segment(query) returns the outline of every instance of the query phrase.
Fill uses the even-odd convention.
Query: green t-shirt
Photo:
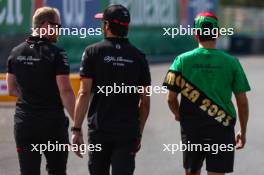
[[[249,84],[240,62],[235,58],[222,51],[215,49],[198,48],[177,56],[170,68],[168,72],[163,85],[166,86],[170,90],[180,93],[183,98],[189,101],[181,105],[180,108],[186,108],[182,110],[191,115],[192,111],[197,113],[197,109],[199,109],[203,116],[205,113],[208,117],[212,117],[217,121],[225,126],[232,125],[232,120],[236,118],[236,112],[232,100],[232,93],[242,93],[250,90]],[[182,113],[183,117],[186,114]]]

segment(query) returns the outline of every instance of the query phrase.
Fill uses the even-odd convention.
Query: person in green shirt
[[[246,92],[250,90],[249,84],[240,62],[234,57],[222,51],[216,49],[216,40],[218,33],[212,31],[219,28],[218,19],[213,13],[207,12],[201,12],[195,19],[194,27],[197,28],[195,36],[199,43],[199,47],[191,51],[182,54],[176,57],[165,78],[163,85],[167,87],[169,91],[168,96],[168,104],[177,121],[180,121],[181,131],[182,143],[188,146],[183,152],[183,164],[185,169],[186,175],[200,175],[201,170],[204,160],[206,160],[206,169],[209,175],[222,175],[233,172],[234,160],[234,150],[243,148],[246,142],[247,123],[249,114],[248,103]],[[234,128],[236,121],[236,111],[232,101],[232,94],[234,94],[236,99],[238,110],[238,116],[240,123],[240,130],[235,137]],[[179,93],[181,96],[180,105],[177,98]],[[200,146],[194,147],[195,143]],[[210,31],[209,34],[204,31]]]

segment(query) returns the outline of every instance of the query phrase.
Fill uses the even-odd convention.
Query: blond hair
[[[38,8],[35,12],[32,19],[32,27],[35,28],[40,28],[42,24],[46,21],[53,21],[57,15],[59,17],[60,15],[59,10],[57,8],[47,7],[40,7],[42,8]]]

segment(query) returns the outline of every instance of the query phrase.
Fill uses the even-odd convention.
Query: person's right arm
[[[64,106],[70,115],[73,121],[74,120],[73,116],[74,116],[75,96],[72,87],[71,87],[69,75],[57,75],[56,78],[57,83],[60,94],[60,96],[62,100]]]
[[[246,138],[247,126],[249,115],[249,108],[248,101],[246,93],[237,93],[236,95],[235,93],[236,103],[237,101],[238,114],[240,125],[240,131],[237,136],[236,140],[237,144],[237,149],[240,149],[244,147],[246,143]]]
[[[144,131],[145,124],[149,115],[150,107],[150,97],[147,92],[147,88],[149,87],[144,87],[144,93],[142,93],[140,94],[139,109],[139,114],[140,128],[140,132],[142,136],[143,133],[143,129]]]
[[[139,94],[140,95],[139,108],[139,119],[140,123],[139,128],[140,126],[140,131],[141,135],[143,135],[143,131],[147,120],[149,115],[150,107],[150,95],[149,88],[151,85],[151,78],[149,66],[144,54],[142,54],[143,58],[142,57],[141,71],[140,69],[141,74],[139,80],[138,85],[144,87],[144,92]]]
[[[70,75],[70,67],[68,62],[68,58],[66,52],[62,49],[60,50],[59,50],[58,54],[55,60],[56,74],[56,80],[57,84],[60,94],[61,99],[64,106],[68,112],[71,118],[73,119],[75,102],[75,96],[72,89],[70,82],[69,73]]]
[[[234,69],[234,75],[232,89],[236,99],[238,111],[238,116],[240,124],[240,130],[237,135],[236,138],[236,148],[238,149],[243,149],[246,143],[247,123],[248,123],[249,111],[248,101],[246,93],[248,91],[251,89],[243,68],[238,59],[233,59],[235,60]]]

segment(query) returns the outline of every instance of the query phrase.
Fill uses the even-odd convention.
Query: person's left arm
[[[88,110],[89,103],[92,92],[93,81],[95,77],[95,65],[94,61],[95,61],[92,54],[92,48],[86,48],[83,54],[82,59],[80,70],[80,74],[81,80],[80,87],[76,101],[74,113],[74,121],[72,133],[72,144],[75,144],[80,145],[84,143],[83,139],[82,130],[82,126],[85,116],[85,115]],[[83,157],[79,150],[75,152],[77,156],[81,158]]]
[[[176,83],[176,76],[178,76],[181,74],[182,70],[182,64],[181,59],[180,57],[176,57],[172,65],[171,65],[163,83],[163,87],[164,86],[168,89],[167,102],[170,110],[174,115],[176,121],[180,121],[179,108],[178,93],[179,95],[181,91],[181,87],[177,86]]]
[[[13,60],[16,56],[14,49],[13,49],[10,54],[10,55],[7,60],[7,69],[6,80],[8,92],[8,95],[17,97],[18,96],[18,92],[16,80],[16,77],[14,73],[14,67]]]
[[[7,73],[6,75],[7,87],[8,91],[8,95],[16,97],[18,96],[18,92],[17,88],[16,79],[15,75],[10,73]]]
[[[179,109],[179,102],[177,96],[179,95],[176,92],[169,90],[167,97],[167,100],[169,108],[174,115],[175,116],[175,120],[178,121],[180,120]]]

